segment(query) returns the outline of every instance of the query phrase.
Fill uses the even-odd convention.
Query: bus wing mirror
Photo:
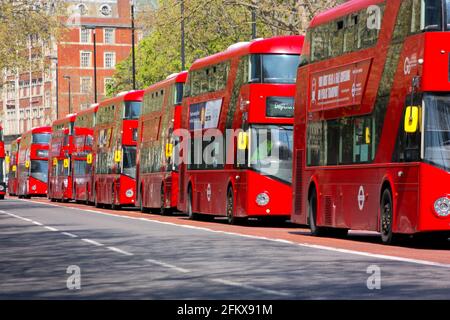
[[[86,160],[87,164],[90,165],[93,163],[93,156],[92,154],[88,154]]]
[[[166,146],[166,158],[171,158],[173,154],[173,144],[171,143],[167,143]]]
[[[114,161],[117,163],[120,163],[122,159],[122,152],[120,150],[116,150],[118,151],[115,151],[114,157]]]
[[[55,158],[57,157],[53,158],[53,166],[56,166],[58,162],[57,158]]]
[[[238,149],[241,150],[246,150],[248,146],[248,133],[246,132],[239,132],[238,139]]]
[[[25,165],[25,166],[28,170],[30,167],[30,161],[28,160],[26,160]]]
[[[406,109],[404,123],[404,129],[405,133],[415,133],[419,130],[420,110],[421,108],[418,106],[408,106]]]

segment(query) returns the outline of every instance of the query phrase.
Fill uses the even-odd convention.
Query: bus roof
[[[308,28],[312,28],[337,19],[344,16],[351,14],[351,13],[359,11],[372,5],[376,5],[385,2],[385,0],[351,0],[340,5],[318,14],[312,19]]]
[[[51,133],[52,131],[52,127],[48,126],[44,126],[42,127],[36,127],[29,130],[22,135],[22,136],[31,134],[42,133]]]
[[[143,96],[144,90],[133,90],[135,91],[130,91],[102,101],[99,103],[98,107],[100,107],[108,105],[112,103],[126,101],[136,101],[141,102],[143,98]]]
[[[190,70],[200,69],[209,65],[213,65],[237,56],[241,56],[249,54],[262,54],[266,53],[271,54],[301,54],[304,38],[304,36],[299,35],[295,36],[282,36],[265,39],[258,39],[250,42],[238,43],[231,46],[225,51],[203,58],[196,60],[191,67]]]
[[[52,126],[63,124],[69,122],[74,122],[76,119],[76,114],[69,114],[63,118],[55,120],[52,124]]]
[[[77,118],[84,115],[89,114],[96,113],[98,110],[99,104],[95,104],[90,107],[84,110],[80,111],[76,113],[76,118]]]
[[[188,71],[184,71],[179,73],[173,74],[167,77],[166,79],[156,83],[152,85],[144,90],[145,93],[151,92],[172,83],[184,83],[186,82]]]

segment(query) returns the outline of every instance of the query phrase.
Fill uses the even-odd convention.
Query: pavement
[[[264,300],[295,299],[450,299],[450,242],[439,246],[417,245],[407,242],[399,246],[387,247],[382,245],[377,234],[353,231],[346,239],[317,238],[310,236],[308,230],[288,223],[272,226],[255,221],[243,226],[229,226],[223,220],[207,221],[192,221],[181,215],[165,217],[152,214],[143,214],[133,209],[118,211],[99,209],[73,203],[61,204],[50,203],[45,199],[22,200],[8,199],[0,202],[0,299],[231,299],[235,300],[250,299]]]

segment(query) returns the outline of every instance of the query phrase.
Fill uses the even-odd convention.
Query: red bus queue
[[[48,168],[48,163],[49,145],[51,137],[51,127],[41,127],[39,128],[34,128],[23,134],[20,142],[18,160],[18,183],[17,194],[19,198],[29,198],[32,196],[47,196]]]
[[[11,148],[10,152],[8,168],[9,168],[8,177],[8,194],[11,196],[15,196],[17,195],[18,185],[18,163],[19,147],[21,138],[19,137],[11,143]]]
[[[450,89],[449,51],[450,21],[444,23],[448,6],[437,0],[353,0],[320,14],[313,19],[305,36],[287,36],[236,44],[223,52],[195,61],[189,71],[174,75],[144,90],[125,93],[79,113],[81,127],[87,129],[78,143],[83,168],[74,183],[81,188],[73,193],[73,200],[93,203],[98,207],[107,205],[112,207],[137,206],[144,212],[153,208],[164,214],[177,209],[194,219],[200,216],[226,216],[231,224],[251,217],[291,219],[294,223],[310,226],[313,235],[346,235],[349,229],[379,231],[384,244],[390,244],[398,234],[412,235],[432,232],[436,238],[448,237],[450,230],[450,142],[450,102],[446,94]],[[22,135],[18,160],[19,195],[25,195],[21,172],[32,174],[25,153],[32,141],[29,133]],[[37,156],[36,150],[27,154]]]
[[[310,225],[313,234],[346,234],[349,229],[379,231],[384,243],[389,244],[400,234],[409,235],[432,232],[435,239],[448,239],[450,228],[450,76],[449,62],[450,42],[450,1],[422,0],[354,0],[320,14],[313,19],[307,32],[302,61],[298,74],[295,122],[294,208],[292,220],[297,223]]]
[[[5,156],[6,156],[5,152],[5,148],[3,138],[3,129],[0,125],[0,200],[3,200],[6,194],[7,189],[6,191],[5,174],[6,170],[5,163]]]

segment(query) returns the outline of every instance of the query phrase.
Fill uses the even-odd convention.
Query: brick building
[[[98,101],[104,100],[106,87],[113,75],[116,64],[129,56],[131,49],[131,33],[130,0],[66,0],[68,7],[67,17],[62,18],[67,29],[57,42],[44,45],[36,41],[31,41],[32,45],[29,50],[30,69],[17,74],[2,72],[4,86],[0,90],[0,120],[7,140],[11,140],[32,127],[49,124],[54,120],[63,116],[86,108],[94,102],[94,63],[96,59],[97,91]],[[94,38],[96,50],[96,58],[94,61]]]

